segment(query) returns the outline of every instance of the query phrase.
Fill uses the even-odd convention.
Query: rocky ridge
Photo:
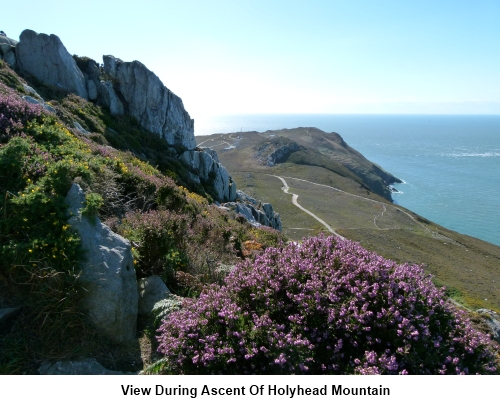
[[[69,92],[108,108],[113,115],[129,115],[135,118],[142,127],[164,138],[178,153],[178,159],[186,164],[193,180],[208,188],[214,198],[220,202],[234,201],[236,197],[236,185],[227,171],[219,161],[216,154],[202,149],[196,149],[196,142],[194,136],[194,121],[185,109],[181,99],[167,88],[156,75],[139,61],[127,62],[110,55],[103,55],[103,66],[90,58],[71,56],[57,35],[39,34],[31,30],[26,30],[21,33],[19,42],[6,37],[0,37],[0,57],[12,67],[21,73],[31,75],[44,84]],[[39,95],[26,100],[38,104],[45,104]]]

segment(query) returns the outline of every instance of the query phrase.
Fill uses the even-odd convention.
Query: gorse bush
[[[299,374],[303,373],[368,374],[448,374],[491,373],[496,371],[495,357],[489,337],[473,329],[464,315],[445,301],[443,290],[437,289],[419,266],[405,264],[399,265],[361,248],[359,244],[330,237],[304,239],[302,246],[290,245],[268,249],[253,262],[246,261],[236,266],[223,287],[213,286],[203,292],[197,300],[185,299],[181,311],[172,313],[159,329],[159,352],[166,356],[159,368],[165,373],[232,373]]]

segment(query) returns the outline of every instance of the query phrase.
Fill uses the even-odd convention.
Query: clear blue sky
[[[500,0],[393,0],[223,1],[197,0],[87,1],[23,0],[23,10],[12,6],[0,28],[15,40],[26,27],[39,32],[58,35],[70,53],[92,57],[102,63],[102,54],[111,54],[125,61],[139,60],[158,75],[167,87],[181,97],[191,116],[232,113],[421,113],[500,114]]]

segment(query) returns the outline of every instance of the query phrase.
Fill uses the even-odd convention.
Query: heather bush
[[[342,374],[447,374],[494,373],[498,367],[489,337],[473,329],[464,314],[445,301],[443,290],[437,289],[419,266],[404,264],[399,265],[362,248],[356,243],[331,237],[318,237],[306,240],[299,246],[294,244],[268,249],[253,262],[248,260],[238,265],[226,279],[226,286],[206,288],[198,299],[185,299],[180,311],[172,313],[159,329],[159,350],[165,357],[156,370],[166,373],[279,374],[325,373]]]
[[[41,118],[42,112],[42,106],[30,104],[22,100],[15,92],[15,91],[1,83],[0,84],[0,143],[4,143],[13,136],[21,134],[24,127],[29,121]]]

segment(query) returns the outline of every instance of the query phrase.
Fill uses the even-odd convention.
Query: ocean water
[[[195,121],[195,135],[244,131],[261,131],[300,127],[316,127],[327,132],[338,132],[348,144],[404,182],[395,186],[399,193],[392,194],[395,202],[447,228],[500,245],[500,115],[307,115],[236,115],[201,118]]]

